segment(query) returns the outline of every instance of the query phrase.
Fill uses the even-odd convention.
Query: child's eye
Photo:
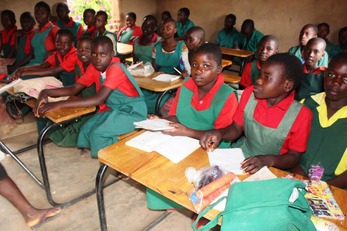
[[[106,57],[106,54],[101,54],[102,57]]]
[[[203,67],[207,69],[208,69],[212,66],[209,64],[204,64]]]
[[[95,57],[96,57],[96,53],[92,53],[92,56]]]
[[[197,63],[193,63],[192,66],[192,67],[197,68],[198,66],[198,64]]]
[[[328,73],[328,77],[333,78],[335,77],[335,74],[333,73]]]
[[[344,83],[346,83],[347,85],[347,76],[344,76],[343,79]]]

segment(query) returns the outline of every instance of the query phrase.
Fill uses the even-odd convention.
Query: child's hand
[[[44,92],[46,91],[41,91],[37,100],[33,108],[33,112],[35,117],[40,117],[39,112],[39,108],[43,106],[46,103],[48,103],[48,97],[46,93]]]
[[[183,71],[182,72],[181,76],[182,78],[186,78],[190,77],[187,71],[185,70]]]
[[[205,149],[212,152],[219,144],[221,140],[222,136],[222,135],[219,131],[215,130],[211,130],[206,132],[205,133],[200,139],[200,145]]]
[[[169,126],[174,127],[171,129],[163,130],[162,133],[165,134],[173,136],[187,136],[187,135],[189,131],[189,129],[183,125],[179,123],[169,123]]]
[[[59,104],[60,106],[59,102],[53,102],[51,103],[47,103],[43,104],[39,109],[38,107],[38,115],[44,117],[45,113],[59,109],[60,108]]]
[[[9,80],[10,82],[16,80],[21,77],[23,72],[22,68],[18,68],[9,78]]]
[[[269,167],[273,165],[273,160],[274,156],[272,155],[257,155],[259,156],[255,156],[245,159],[241,164],[241,170],[242,168],[244,172],[252,174],[255,173],[261,169],[262,167],[267,166]]]
[[[159,119],[160,117],[154,114],[149,114],[148,113],[147,118],[151,120],[154,119]]]

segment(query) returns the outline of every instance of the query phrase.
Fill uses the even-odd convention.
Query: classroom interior
[[[191,12],[190,19],[206,30],[206,40],[213,42],[218,32],[223,26],[225,15],[233,13],[237,18],[235,27],[239,30],[243,21],[248,18],[254,19],[256,29],[263,33],[276,35],[280,41],[280,51],[285,52],[291,47],[297,45],[299,33],[302,26],[308,23],[318,24],[326,21],[330,26],[329,40],[336,44],[339,29],[346,26],[347,18],[346,10],[347,1],[327,1],[301,0],[284,1],[268,0],[264,1],[248,0],[218,0],[214,1],[172,0],[112,0],[112,7],[116,8],[110,23],[115,24],[114,28],[116,29],[123,25],[126,13],[133,10],[137,15],[137,25],[141,25],[141,19],[146,15],[151,14],[160,19],[161,11],[168,10],[175,19],[178,9],[182,7],[188,7]],[[160,211],[151,211],[147,209],[144,191],[144,187],[131,180],[122,180],[106,188],[105,197],[109,230],[191,230],[191,213],[183,209],[170,213],[167,218],[153,227],[149,224],[160,218],[164,212]],[[82,154],[75,148],[61,148],[49,142],[45,147],[47,151],[47,157],[49,172],[53,187],[53,195],[62,201],[94,188],[96,173],[99,167],[98,161]],[[95,194],[83,200],[66,208],[61,216],[43,225],[35,230],[99,230],[99,222]],[[14,150],[36,142],[36,124],[33,117],[26,118],[24,123],[18,124],[4,120],[0,117],[0,139],[5,139],[6,143]],[[2,162],[10,175],[32,204],[40,208],[49,207],[44,191],[8,156]],[[5,199],[0,198],[0,213],[1,219],[0,226],[1,230],[23,231],[30,230],[25,224],[19,212]],[[20,0],[1,0],[0,9],[12,9],[16,15],[18,28],[20,14],[25,11],[31,11],[38,0],[26,0],[24,5]],[[20,156],[36,174],[40,175],[36,151],[33,149]],[[54,6],[61,1],[54,0],[45,1],[53,7],[52,14],[56,15]],[[111,173],[107,180],[112,182],[115,178]]]

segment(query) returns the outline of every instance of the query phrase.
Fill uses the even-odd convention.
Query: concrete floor
[[[53,197],[58,202],[64,202],[82,193],[94,189],[95,185],[95,178],[99,165],[98,161],[80,153],[76,148],[65,148],[59,147],[52,143],[44,145],[45,153]],[[131,180],[121,180],[108,187],[104,190],[108,228],[111,231],[126,230],[124,231],[143,230],[153,221],[162,215],[164,211],[152,211],[147,209],[145,197],[145,188],[141,185]],[[44,224],[36,230],[48,230],[52,231],[71,230],[80,230],[89,231],[100,230],[97,207],[96,197],[95,194],[77,203],[66,208],[61,216]],[[15,182],[30,202],[37,208],[46,208],[50,206],[46,198],[44,190],[39,187],[21,168],[11,157],[7,156],[1,162],[6,169],[9,175]],[[21,214],[6,200],[0,196],[0,230],[21,231],[31,230],[25,224]],[[146,229],[157,231],[161,230],[176,231],[180,231],[191,230],[191,219],[192,213],[183,209],[171,213],[167,218],[151,229]],[[37,136],[35,130],[26,134],[28,124],[23,124],[14,126],[24,135],[18,135],[4,140],[7,146],[14,150],[36,142]],[[26,165],[41,179],[41,177],[36,149],[34,149],[19,155]],[[106,180],[109,181],[116,179],[111,172]]]

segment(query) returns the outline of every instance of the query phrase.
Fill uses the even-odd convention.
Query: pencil
[[[174,66],[174,70],[180,74],[181,75],[183,74],[175,67]]]

